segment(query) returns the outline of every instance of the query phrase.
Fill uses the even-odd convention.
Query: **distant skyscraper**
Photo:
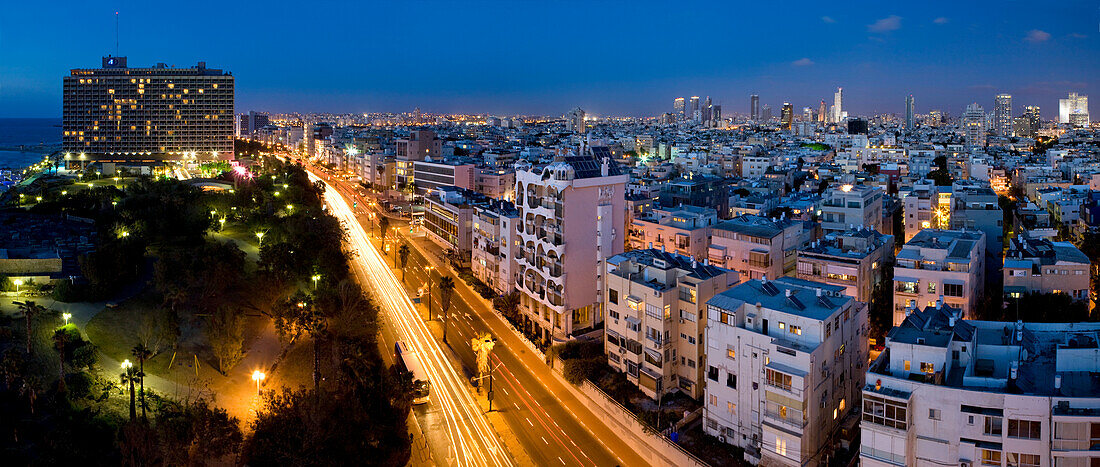
[[[1041,125],[1040,106],[1026,106],[1025,109],[1024,116],[1028,122],[1028,130],[1029,134],[1026,136],[1033,138],[1037,136]]]
[[[718,127],[719,123],[722,119],[722,112],[720,104],[716,104],[712,106],[711,115],[711,125],[714,127]]]
[[[993,118],[993,128],[997,135],[1002,136],[1013,136],[1012,111],[1012,96],[1008,94],[998,94],[995,98],[995,102]]]
[[[138,161],[226,158],[233,158],[234,118],[234,76],[219,69],[207,69],[204,61],[191,68],[170,68],[162,64],[146,68],[127,68],[126,57],[103,57],[101,68],[73,69],[63,80],[63,150],[75,155],[82,153],[90,160]]]
[[[750,121],[759,121],[760,117],[759,96],[755,94],[750,96]]]
[[[1086,127],[1090,124],[1088,105],[1088,97],[1084,95],[1079,95],[1076,93],[1069,93],[1068,98],[1059,100],[1059,122],[1081,128]]]
[[[772,112],[769,104],[764,104],[761,109],[761,121],[767,122],[771,120],[772,116]]]
[[[673,113],[676,114],[677,118],[681,119],[684,117],[685,107],[685,98],[679,97],[674,99],[674,109]]]
[[[821,100],[818,112],[817,119],[819,123],[824,124],[827,117],[826,104],[825,100]]]
[[[808,122],[813,121],[813,109],[810,107],[804,107],[802,114],[802,120]]]
[[[842,119],[842,99],[843,101],[842,95],[843,93],[842,88],[838,87],[837,91],[834,94],[834,102],[832,110],[832,123],[839,123]]]
[[[582,134],[586,133],[585,115],[585,111],[578,107],[577,107],[568,114],[566,119],[567,129],[569,131],[578,134]]]
[[[914,98],[912,94],[909,94],[906,98],[906,116],[905,125],[907,130],[913,130],[915,121],[914,116]]]
[[[962,123],[968,145],[975,147],[984,147],[986,130],[985,125],[985,112],[979,103],[973,103],[968,105],[962,117]]]
[[[784,102],[781,111],[781,124],[782,128],[790,130],[792,125],[793,119],[793,107],[791,103]]]
[[[711,117],[712,105],[711,100],[709,96],[707,96],[701,109],[701,120],[704,125],[709,127],[711,122]]]
[[[689,114],[692,119],[697,122],[701,120],[701,115],[699,101],[699,96],[692,96],[689,101]]]

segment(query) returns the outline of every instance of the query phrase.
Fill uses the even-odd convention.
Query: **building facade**
[[[841,232],[851,229],[856,226],[862,226],[879,231],[882,231],[882,206],[883,190],[877,187],[845,184],[838,187],[831,188],[824,193],[821,208],[821,226],[823,233]]]
[[[974,313],[984,292],[985,282],[985,246],[984,233],[977,231],[926,229],[921,231],[904,245],[896,258],[894,272],[894,318],[892,322],[896,326],[904,320],[906,312],[945,299],[948,305],[962,309],[966,318]]]
[[[1089,300],[1090,259],[1070,242],[1055,242],[1045,239],[1032,238],[1022,235],[1012,239],[1006,253],[1003,271],[1004,289],[1006,296],[1015,297],[1025,293],[1064,293],[1076,300]]]
[[[914,313],[887,334],[886,348],[870,366],[862,393],[860,465],[871,467],[941,465],[964,466],[1089,466],[1097,464],[1096,450],[1100,420],[1100,385],[1094,375],[1100,371],[1096,358],[1098,323],[1030,324],[963,320],[961,310],[940,304]]]
[[[609,158],[599,161],[590,156],[562,156],[546,166],[535,166],[525,163],[516,163],[516,205],[523,225],[519,235],[523,253],[518,257],[517,286],[521,293],[521,310],[524,315],[526,331],[539,335],[544,342],[561,341],[591,331],[603,320],[602,301],[602,275],[599,271],[600,260],[623,252],[625,241],[625,186],[629,178]]]
[[[875,286],[892,287],[890,283],[883,283],[885,266],[893,261],[894,238],[889,235],[884,235],[872,229],[857,228],[849,231],[826,234],[822,239],[813,242],[808,246],[798,249],[798,261],[796,277],[808,280],[821,282],[845,288],[845,294],[863,303],[869,303]]]
[[[125,57],[103,57],[101,68],[73,69],[63,80],[63,150],[75,158],[83,156],[90,161],[123,163],[152,163],[166,161],[229,159],[233,157],[235,80],[231,74],[219,69],[207,68],[204,61],[191,68],[175,68],[160,64],[145,68],[129,68]]]
[[[706,337],[707,368],[703,431],[723,441],[744,448],[747,457],[759,459],[762,465],[800,466],[825,464],[824,455],[845,417],[857,407],[868,353],[866,306],[843,294],[843,288],[784,276],[776,280],[750,280],[719,294],[707,302],[707,324]]]
[[[704,386],[704,330],[706,326],[706,300],[737,283],[737,273],[725,269],[707,265],[692,258],[653,248],[628,251],[604,260],[606,322],[604,342],[609,365],[614,369],[625,374],[628,380],[651,398],[658,399],[672,392],[680,392],[696,400],[701,400]]]

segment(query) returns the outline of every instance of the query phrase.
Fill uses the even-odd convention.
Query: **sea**
[[[0,118],[0,168],[21,169],[41,161],[44,156],[59,150],[61,146],[62,132],[60,118]]]

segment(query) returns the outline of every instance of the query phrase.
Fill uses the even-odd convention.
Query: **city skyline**
[[[71,67],[92,67],[106,54],[126,55],[135,67],[164,62],[182,67],[200,60],[231,71],[241,81],[238,109],[345,113],[407,111],[419,106],[424,112],[561,115],[577,105],[593,115],[655,116],[672,110],[668,101],[681,96],[708,95],[729,114],[748,114],[748,95],[756,94],[773,109],[788,101],[798,108],[814,105],[842,86],[847,90],[844,108],[854,114],[903,113],[906,94],[918,98],[917,114],[936,108],[959,116],[967,104],[976,101],[991,109],[996,93],[1013,94],[1016,106],[1039,105],[1048,119],[1056,117],[1056,100],[1071,92],[1090,94],[1100,70],[1096,61],[1080,59],[1100,53],[1100,45],[1089,37],[1095,15],[1081,15],[1083,3],[1058,4],[1036,11],[980,5],[932,4],[902,10],[874,7],[845,10],[803,4],[795,17],[763,7],[692,5],[668,13],[647,2],[629,10],[613,5],[570,4],[563,8],[485,2],[458,6],[425,1],[410,5],[347,5],[320,11],[280,8],[278,1],[259,11],[250,5],[217,5],[222,14],[205,20],[198,27],[215,31],[253,31],[254,42],[228,41],[224,35],[187,32],[196,26],[190,19],[166,14],[164,8],[121,5],[118,17],[118,49],[115,45],[115,8],[71,2],[47,29],[34,21],[10,22],[0,32],[9,56],[0,69],[0,117],[56,117],[62,112],[57,82]],[[32,18],[44,13],[38,5],[11,7],[9,18]],[[278,29],[310,25],[300,34],[286,35]],[[194,8],[208,11],[214,3],[198,2]],[[680,31],[687,36],[661,34],[659,30]],[[663,67],[642,66],[658,59]],[[163,30],[179,30],[181,35],[161,34]]]

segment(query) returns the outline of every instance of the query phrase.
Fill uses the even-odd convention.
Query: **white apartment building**
[[[706,332],[707,372],[703,431],[725,442],[745,448],[746,458],[755,458],[763,465],[801,466],[823,464],[840,426],[859,401],[868,353],[867,335],[868,319],[866,306],[843,294],[845,288],[783,276],[776,280],[754,280],[735,286],[709,300]]]
[[[515,276],[517,269],[516,259],[520,250],[518,233],[520,221],[518,211],[511,202],[492,200],[486,204],[475,208],[472,233],[472,255],[471,268],[473,275],[500,294],[506,294],[516,289]]]
[[[950,192],[941,192],[930,180],[923,180],[914,184],[911,191],[902,197],[904,234],[904,240],[909,241],[921,230],[931,228],[946,229],[950,227],[951,197]]]
[[[1047,239],[1031,238],[1025,235],[1021,235],[1011,240],[1005,258],[1003,274],[1005,296],[1017,297],[1025,293],[1064,293],[1076,300],[1089,300],[1090,273],[1091,263],[1088,256],[1069,242],[1053,242]]]
[[[599,271],[600,260],[623,252],[626,210],[625,185],[629,178],[609,157],[599,161],[591,156],[571,156],[560,156],[553,162],[544,166],[516,163],[516,203],[522,224],[520,235],[522,255],[518,256],[517,287],[521,292],[521,309],[525,318],[525,326],[529,332],[538,332],[544,341],[562,341],[591,330],[604,319],[601,307],[602,276]]]
[[[884,235],[872,229],[857,228],[849,231],[826,234],[822,239],[814,241],[809,245],[798,250],[797,278],[823,282],[845,288],[845,294],[865,303],[869,303],[875,286],[892,287],[890,283],[884,284],[884,265],[893,262],[894,236]]]
[[[708,250],[708,257],[711,263],[739,272],[744,279],[776,278],[794,270],[797,256],[797,248],[807,245],[812,237],[813,231],[806,228],[806,222],[786,219],[776,219],[753,215],[742,215],[715,225],[711,230],[711,244]]]
[[[650,397],[656,400],[671,392],[680,392],[701,401],[704,385],[704,339],[706,302],[716,294],[727,289],[737,282],[737,272],[709,265],[686,256],[651,248],[634,250],[616,255],[604,261],[605,297],[604,307],[607,313],[604,343],[609,365],[626,376],[629,381]]]
[[[768,168],[775,165],[775,159],[771,154],[765,153],[758,153],[754,154],[746,154],[741,157],[741,177],[746,178],[759,178],[764,176]]]
[[[628,240],[632,248],[636,249],[657,247],[699,260],[706,258],[710,240],[710,228],[718,222],[717,212],[714,208],[684,205],[672,208],[658,208],[651,211],[634,215],[629,225]]]
[[[823,233],[842,232],[857,226],[863,226],[878,231],[882,231],[882,204],[883,190],[877,187],[846,184],[838,187],[831,188],[824,193],[821,209],[821,225]]]
[[[914,312],[886,335],[886,348],[869,367],[862,395],[860,465],[871,467],[898,466],[971,466],[1088,467],[1100,462],[1100,381],[1095,376],[1100,370],[1097,345],[1100,323],[1054,323],[1032,324],[964,320],[959,309],[943,305]]]
[[[962,309],[966,318],[972,316],[984,292],[985,276],[985,237],[981,231],[925,229],[921,231],[905,244],[896,257],[894,273],[894,326],[898,325],[904,320],[906,309],[933,304],[940,298],[945,298],[948,305]]]

